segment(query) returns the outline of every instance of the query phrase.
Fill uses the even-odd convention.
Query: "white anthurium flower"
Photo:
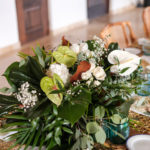
[[[97,67],[93,70],[93,74],[97,80],[103,80],[101,81],[105,80],[106,74],[103,68],[99,66]]]
[[[58,75],[59,75],[59,76],[62,80],[65,86],[69,81],[71,76],[69,73],[69,71],[66,65],[62,64],[58,64],[54,63],[56,64],[51,64],[49,68],[50,71],[52,75],[55,73]]]
[[[140,64],[140,60],[141,58],[136,55],[130,53],[122,50],[116,50],[112,51],[108,56],[108,59],[109,63],[113,64],[114,65],[110,68],[111,72],[118,74],[121,76],[127,76],[129,75],[137,69],[139,64]],[[124,69],[126,69],[126,71],[122,72],[120,72]]]
[[[77,44],[71,44],[73,45],[69,48],[72,50],[77,54],[80,52],[80,46]]]
[[[88,49],[88,44],[86,43],[81,43],[80,46],[80,52],[86,53],[86,52]]]
[[[81,74],[82,81],[83,80],[87,80],[92,77],[92,75],[90,71],[87,71]]]

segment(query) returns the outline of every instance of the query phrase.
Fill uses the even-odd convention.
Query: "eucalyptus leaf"
[[[120,115],[119,114],[115,114],[112,116],[111,117],[112,122],[116,124],[120,124],[122,119]]]
[[[86,129],[89,134],[93,134],[97,132],[99,129],[99,124],[98,126],[97,122],[89,122],[88,124],[87,122]]]
[[[99,127],[99,129],[95,134],[95,138],[98,143],[103,144],[104,144],[104,143],[106,140],[106,134],[102,127]]]
[[[99,119],[102,119],[104,117],[105,113],[105,108],[103,106],[99,106],[95,108],[95,117]]]

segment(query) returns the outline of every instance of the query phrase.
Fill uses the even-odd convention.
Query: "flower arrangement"
[[[34,51],[34,57],[23,53],[19,53],[19,56],[23,59],[19,62],[15,62],[9,66],[3,75],[5,76],[11,88],[3,88],[0,91],[6,94],[0,94],[0,117],[7,119],[0,132],[9,132],[16,131],[8,136],[11,141],[15,139],[15,143],[10,148],[10,149],[19,144],[20,145],[18,149],[25,145],[25,150],[30,146],[34,147],[38,146],[40,150],[44,146],[47,150],[54,149],[69,149],[73,150],[88,149],[90,150],[94,148],[94,143],[98,143],[103,144],[106,139],[106,134],[103,128],[105,119],[113,123],[121,123],[128,115],[129,108],[133,101],[131,98],[131,94],[137,92],[138,86],[142,81],[141,77],[140,58],[137,56],[124,51],[120,50],[117,43],[111,43],[107,50],[105,47],[105,42],[101,39],[95,36],[92,40],[82,41],[80,43],[72,44],[63,37],[60,45],[53,50],[47,51],[43,48],[37,47]]]

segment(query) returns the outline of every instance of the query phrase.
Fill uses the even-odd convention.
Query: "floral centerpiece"
[[[0,95],[0,118],[6,118],[6,123],[4,123],[1,132],[15,132],[9,135],[9,140],[15,140],[15,144],[10,147],[10,149],[19,144],[19,148],[25,145],[25,149],[27,149],[29,145],[33,147],[38,146],[40,150],[44,146],[47,150],[54,149],[70,149],[74,150],[87,149],[93,149],[95,143],[103,144],[106,139],[106,134],[103,128],[105,126],[104,121],[105,120],[112,123],[121,123],[128,115],[129,108],[133,101],[131,98],[131,93],[136,93],[138,86],[142,81],[140,74],[140,58],[137,56],[121,50],[120,51],[117,43],[113,43],[109,45],[108,49],[105,48],[105,42],[101,39],[95,36],[92,40],[84,41],[74,44],[72,44],[63,37],[62,42],[59,46],[52,50],[47,51],[43,48],[37,47],[34,51],[34,57],[23,53],[19,53],[19,56],[23,59],[19,62],[15,62],[9,66],[3,75],[5,76],[11,88],[2,88],[0,91],[6,93]]]

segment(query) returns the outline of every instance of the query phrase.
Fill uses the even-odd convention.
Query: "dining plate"
[[[127,140],[126,145],[129,150],[150,150],[150,135],[145,135],[147,134],[143,135],[136,135],[131,137]]]
[[[137,48],[125,48],[125,51],[129,52],[133,54],[137,55],[141,53],[141,50]]]

